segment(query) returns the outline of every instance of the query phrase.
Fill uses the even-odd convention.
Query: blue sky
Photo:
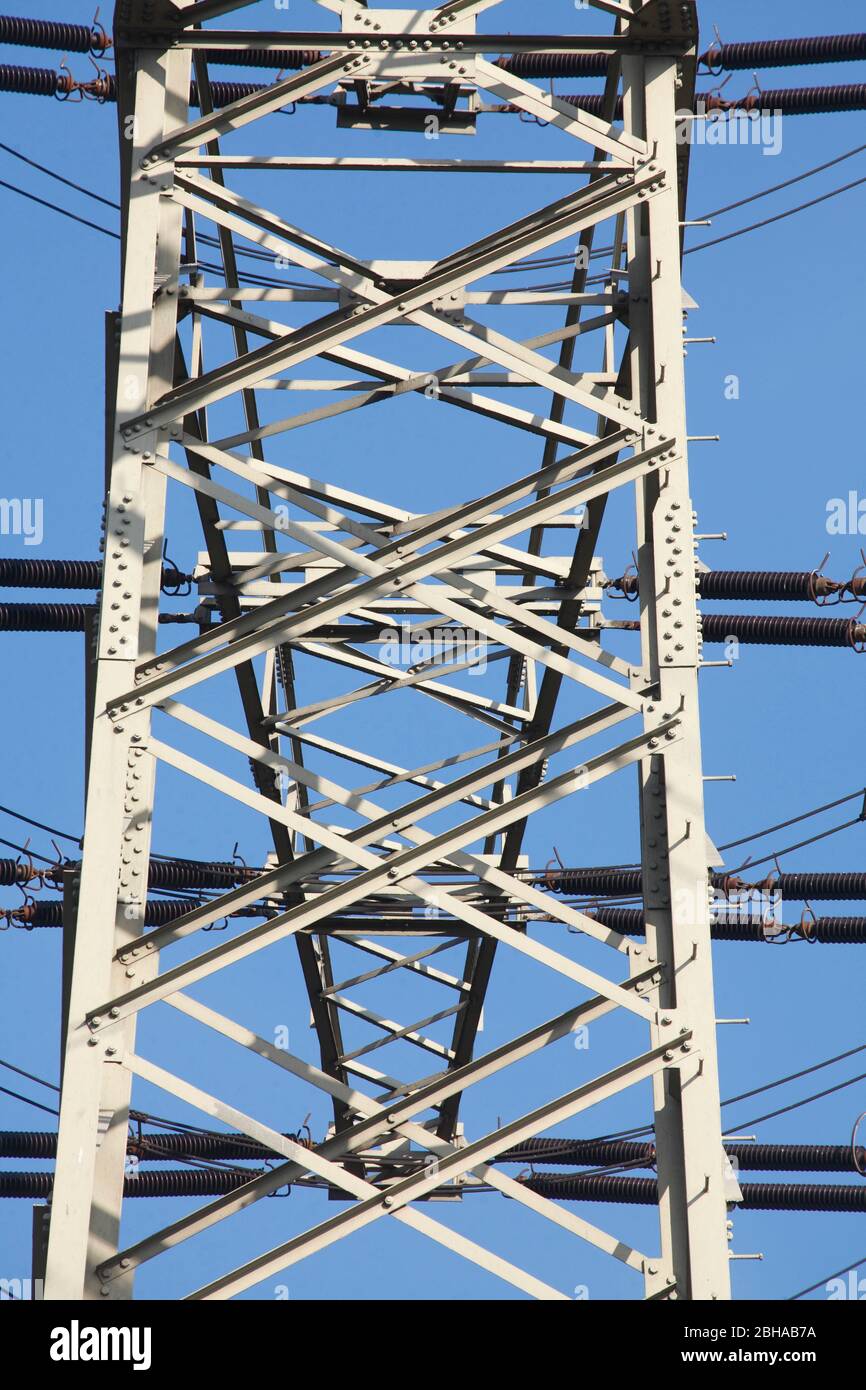
[[[827,534],[827,503],[860,486],[859,448],[840,406],[861,396],[863,285],[857,252],[866,185],[787,221],[687,258],[684,283],[698,305],[689,333],[719,341],[692,349],[688,363],[690,432],[722,437],[692,451],[692,490],[702,533],[728,532],[728,541],[705,543],[701,558],[713,568],[811,570],[829,550],[826,574],[846,579],[859,564],[864,536]],[[103,476],[102,312],[118,303],[118,244],[0,188],[6,261],[4,333],[5,422],[3,495],[44,498],[44,539],[39,549],[4,535],[4,555],[96,557]],[[865,780],[855,734],[862,711],[862,666],[850,651],[744,647],[733,669],[708,670],[702,677],[705,772],[738,778],[707,785],[707,828],[719,844],[856,790]],[[796,945],[779,948],[718,944],[715,949],[718,1016],[751,1018],[750,1026],[719,1029],[722,1096],[732,1096],[863,1042],[861,948]],[[534,467],[538,445],[455,411],[462,455],[453,451],[454,421],[409,414],[409,402],[320,441],[313,431],[298,448],[307,470],[421,509],[466,492],[462,458],[472,456],[472,492]],[[1,711],[7,733],[0,802],[76,834],[82,823],[83,642],[80,636],[5,635]],[[441,191],[423,208],[414,182],[299,175],[272,194],[276,208],[365,256],[439,256],[513,217],[505,179]],[[385,1222],[292,1270],[283,1281],[292,1298],[508,1298],[510,1289],[408,1232]],[[862,1254],[863,1236],[855,1216],[746,1212],[735,1215],[735,1250],[765,1257],[733,1265],[736,1296],[781,1299]],[[777,157],[752,147],[701,147],[693,152],[689,212],[694,219],[862,144],[862,113],[786,119]],[[118,197],[114,108],[1,95],[3,142],[111,199]],[[9,931],[0,939],[0,1057],[56,1081],[60,933]],[[491,1194],[434,1213],[565,1289],[587,1286],[592,1298],[640,1296],[634,1277]],[[567,863],[622,863],[638,857],[632,781],[600,787],[591,819],[576,822],[566,808],[540,822],[528,847],[532,864],[545,863],[554,843]],[[249,863],[261,863],[268,846],[253,814],[229,815],[169,774],[154,843],[164,853],[228,859],[236,840]],[[230,995],[223,983],[202,995],[265,1033],[285,1023],[295,1052],[315,1056],[296,956],[283,946],[268,977],[242,967]],[[848,31],[852,7],[840,0],[755,6],[744,0],[700,0],[704,46],[718,23],[725,40]],[[202,1255],[218,1270],[333,1212],[317,1194],[297,1193],[203,1239]],[[329,1108],[257,1069],[248,1071],[216,1047],[200,1060],[203,1085],[224,1079],[278,1128],[295,1128],[312,1108],[312,1133],[323,1136]],[[503,958],[492,985],[482,1043],[485,1047],[568,1004],[568,990]],[[845,1143],[866,1100],[863,1083],[752,1130],[763,1140]],[[417,154],[417,137],[335,133],[331,111],[317,109],[271,122],[293,151]],[[866,154],[689,234],[692,245],[817,196],[863,175]],[[452,139],[442,153],[548,158],[548,131],[491,115],[474,141]],[[114,213],[57,185],[0,150],[0,177],[114,229]],[[472,1135],[528,1108],[534,1097],[531,1067],[516,1080],[489,1087],[466,1114]],[[29,1205],[7,1202],[0,1209],[0,1276],[25,1276],[29,1263]],[[786,868],[859,869],[864,831],[858,827],[786,858]],[[193,1243],[140,1275],[139,1295],[172,1298],[198,1282]],[[725,1113],[736,1124],[857,1073],[858,1058]],[[614,1026],[566,1061],[578,1084],[623,1055],[632,1035]],[[646,1102],[633,1096],[565,1126],[565,1133],[592,1135],[646,1122]],[[760,73],[763,88],[863,80],[862,64]],[[589,1219],[651,1247],[653,1218],[640,1208],[588,1208]],[[363,725],[368,746],[409,757],[409,728],[374,707]],[[261,2],[245,12],[250,27],[330,25],[308,0],[294,0],[288,16]],[[189,1034],[171,1019],[142,1029],[145,1052],[170,1065]],[[169,514],[170,554],[185,569],[201,547],[188,510]],[[51,1128],[53,1119],[0,1094],[0,1129]],[[615,514],[601,548],[610,575],[631,560],[624,515]],[[176,1202],[129,1202],[131,1233],[162,1224],[184,1208]],[[533,28],[568,31],[573,15],[565,0],[533,5]],[[506,0],[486,27],[524,27],[523,0]],[[1,61],[57,67],[58,54],[8,49]],[[55,17],[86,23],[91,11],[83,0],[55,0]],[[518,194],[531,207],[563,191],[543,178]],[[160,1115],[181,1112],[153,1090],[139,1102]],[[23,827],[3,814],[0,835],[17,842]],[[751,73],[735,73],[724,94],[749,90]],[[785,831],[760,845],[761,854],[801,837]],[[846,807],[814,823],[821,830],[855,813]],[[426,361],[415,342],[399,339],[406,360]],[[862,904],[829,904],[817,911],[859,914]],[[44,16],[48,5],[17,3],[17,12]],[[47,836],[34,833],[33,848],[51,854]],[[72,71],[84,76],[89,60],[73,54]],[[724,390],[731,375],[740,379],[738,400]],[[43,1100],[38,1087],[0,1079]],[[279,1297],[269,1282],[249,1296]],[[797,920],[802,905],[788,904],[785,920]],[[337,763],[324,771],[352,777]]]

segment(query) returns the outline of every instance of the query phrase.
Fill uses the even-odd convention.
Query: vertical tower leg
[[[161,186],[165,178],[151,178],[138,167],[143,152],[187,117],[190,61],[188,51],[162,55],[150,50],[139,57],[135,86],[135,111],[130,130],[133,172],[126,232],[117,398],[110,485],[106,509],[106,536],[85,836],[70,1001],[53,1210],[63,1218],[52,1222],[46,1274],[46,1299],[97,1297],[90,1270],[117,1247],[127,1137],[130,1077],[113,1059],[134,1040],[133,1018],[107,1044],[94,1039],[84,1019],[103,996],[122,987],[133,972],[112,961],[116,950],[142,931],[148,853],[153,799],[153,765],[137,748],[147,733],[148,715],[129,710],[129,717],[112,724],[104,710],[110,699],[130,686],[136,661],[154,652],[161,573],[165,478],[147,466],[158,451],[167,452],[166,442],[154,433],[128,445],[120,432],[125,421],[143,411],[172,385],[177,297],[153,295],[160,274],[177,275],[183,212]],[[119,1279],[111,1296],[130,1297],[130,1289]],[[157,969],[155,957],[134,972]]]
[[[696,603],[694,521],[689,490],[685,396],[676,129],[677,61],[650,58],[629,60],[630,96],[635,116],[642,106],[646,136],[667,188],[631,217],[630,284],[636,389],[642,410],[678,448],[667,469],[644,481],[638,493],[639,563],[644,663],[659,703],[647,709],[650,721],[674,712],[681,718],[682,739],[673,747],[645,758],[640,766],[642,863],[648,946],[665,967],[656,1040],[662,1042],[690,1027],[698,1060],[689,1066],[669,1069],[654,1080],[654,1091],[663,1255],[678,1298],[729,1299],[730,1289],[716,1041],[698,689],[700,637]]]

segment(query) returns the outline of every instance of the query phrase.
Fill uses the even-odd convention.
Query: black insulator
[[[733,919],[729,921],[714,922],[711,927],[711,935],[715,940],[734,941],[775,941],[791,932],[794,936],[825,944],[866,944],[866,917],[821,917],[811,918],[807,916],[793,928],[780,928],[770,921],[766,928],[759,922]]]
[[[557,1174],[522,1179],[524,1184],[530,1191],[555,1200],[578,1200],[653,1205],[658,1203],[658,1184],[656,1178],[612,1175]]]
[[[0,588],[99,589],[101,585],[102,562],[98,560],[66,560],[19,558],[1,558],[0,563]],[[177,588],[192,581],[192,576],[183,573],[172,564],[164,564],[162,572],[162,586],[168,589]]]
[[[18,927],[28,930],[33,930],[39,928],[60,928],[63,924],[62,900],[46,900],[42,901],[35,899],[28,901],[19,908],[10,910],[10,918]]]
[[[596,76],[604,76],[608,71],[609,58],[607,54],[583,53],[546,53],[530,54],[508,55],[499,59],[496,64],[506,71],[525,78],[574,78]]]
[[[654,1141],[578,1139],[545,1137],[528,1140],[501,1154],[496,1161],[506,1163],[560,1164],[594,1166],[611,1166],[626,1163],[647,1167],[654,1167],[656,1153]],[[11,1158],[30,1156],[16,1151],[4,1155]]]
[[[32,899],[19,908],[8,910],[9,918],[22,929],[59,928],[63,925],[62,902],[58,900],[48,900]],[[149,899],[144,906],[143,922],[144,926],[157,927],[173,922],[186,913],[203,905],[203,900],[190,897],[179,899]],[[259,917],[273,915],[273,909],[253,905],[238,910],[229,915],[236,917]]]
[[[735,100],[711,93],[700,93],[696,99],[696,110],[707,112],[718,111],[739,111],[769,114],[776,112],[787,115],[831,113],[866,109],[866,84],[845,84],[800,88],[763,90]],[[602,93],[558,94],[561,100],[580,108],[595,116],[602,116],[605,100]],[[613,120],[621,120],[623,115],[623,99],[617,99]],[[515,111],[519,108],[509,106],[505,109]]]
[[[834,1145],[826,1144],[745,1143],[727,1142],[724,1146],[727,1153],[736,1160],[739,1168],[754,1171],[825,1172],[853,1172],[866,1171],[866,1148],[859,1146],[854,1150],[851,1144]]]
[[[657,1154],[654,1141],[580,1139],[540,1137],[522,1143],[502,1153],[495,1162],[518,1164],[608,1166],[623,1164],[654,1168]],[[866,1168],[866,1149],[859,1145],[855,1155],[850,1144],[744,1143],[729,1141],[723,1146],[742,1170],[800,1172],[854,1172]],[[147,1132],[129,1137],[126,1152],[143,1163],[168,1162],[181,1156],[193,1159],[228,1161],[273,1159],[275,1151],[240,1134],[225,1134],[202,1132],[178,1133]],[[51,1160],[57,1156],[57,1133],[53,1131],[0,1131],[0,1159]],[[287,1132],[284,1137],[295,1142],[303,1142],[297,1134]]]
[[[0,90],[15,93],[52,97],[66,89],[67,83],[66,75],[49,69],[2,64],[0,68]]]
[[[866,57],[866,33],[851,34],[715,44],[699,58],[708,68],[728,71],[775,67],[808,65],[859,60]]]
[[[856,1185],[844,1184],[747,1183],[740,1184],[743,1197],[742,1207],[750,1209],[785,1211],[859,1212],[866,1212],[866,1182]]]
[[[866,872],[771,872],[765,880],[746,882],[741,878],[717,870],[709,876],[712,886],[724,894],[737,893],[748,890],[777,892],[789,900],[824,900],[847,901],[866,898]],[[625,868],[595,868],[581,867],[550,870],[535,878],[535,885],[571,897],[610,896],[614,897],[639,896],[643,890],[641,869]],[[613,927],[615,919],[611,915],[615,909],[604,908],[599,910],[599,920]],[[826,919],[827,921],[858,922],[862,919]]]
[[[740,920],[735,916],[730,920],[711,922],[711,937],[715,940],[745,942],[767,942],[776,932],[777,924],[770,922],[766,928],[761,920],[749,920],[747,916]],[[863,925],[866,926],[866,918]]]
[[[590,114],[599,117],[604,116],[606,100],[603,93],[581,93],[573,94],[557,93],[559,99],[586,111]],[[623,98],[617,98],[612,119],[616,121],[623,120]],[[513,107],[507,109],[517,112],[521,108]]]
[[[0,560],[0,587],[48,588],[69,589],[98,589],[101,584],[102,563],[97,560],[55,560],[6,558]]]
[[[713,921],[710,936],[716,941],[765,942],[774,940],[789,930],[811,941],[828,944],[866,944],[866,917],[818,917],[805,919],[794,928],[778,930],[772,922],[767,929],[760,920],[748,920]],[[62,903],[58,900],[35,900],[16,910],[13,920],[20,927],[27,929],[61,928],[63,924]],[[593,909],[589,915],[600,924],[625,935],[640,937],[645,936],[645,914],[641,908]],[[174,920],[201,904],[199,899],[157,899],[146,902],[144,913],[144,926],[162,926]],[[29,878],[30,870],[27,864],[8,859],[0,861],[0,886],[25,885]],[[267,916],[268,908],[251,906],[229,915],[236,916]]]
[[[824,944],[866,944],[866,917],[819,917],[805,920],[794,929],[795,934]],[[711,936],[716,941],[767,942],[785,934],[784,930],[780,933],[775,923],[771,922],[766,925],[760,920],[739,919],[735,917],[730,920],[712,921]],[[614,907],[593,910],[589,915],[601,924],[624,935],[643,937],[645,933],[645,915],[642,909]]]
[[[0,1198],[43,1199],[50,1198],[53,1186],[53,1175],[49,1173],[31,1172],[26,1171],[12,1172],[0,1172]]]
[[[48,69],[2,65],[0,69],[0,90],[32,95],[51,96],[75,90],[78,85],[67,72]],[[268,84],[218,81],[210,84],[211,99],[214,107],[222,107],[262,90]],[[114,73],[107,73],[81,85],[85,92],[103,102],[117,102],[116,79]],[[193,81],[190,86],[190,106],[199,107],[198,83]]]
[[[146,901],[144,911],[144,926],[161,926],[172,922],[200,905],[200,901],[193,899],[156,899]]]
[[[216,81],[210,84],[210,93],[212,104],[216,107],[223,107],[263,89],[263,84],[257,83]],[[193,80],[190,87],[190,105],[199,107],[198,84]]]
[[[0,1131],[0,1159],[17,1159],[48,1160],[56,1157],[57,1147],[57,1131]]]
[[[0,16],[0,42],[10,44],[73,52],[102,54],[110,44],[104,32],[98,27],[53,20]]]
[[[718,571],[709,573],[699,573],[697,577],[698,592],[703,599],[713,599],[793,601],[808,601],[810,597],[810,585],[811,577],[809,573],[761,572],[735,572]]]
[[[242,1134],[226,1134],[199,1132],[162,1134],[150,1132],[130,1138],[126,1151],[138,1157],[141,1162],[160,1162],[183,1156],[199,1159],[230,1160],[272,1159],[277,1152],[267,1146],[248,1139]],[[283,1137],[304,1147],[311,1147],[310,1142],[296,1133],[288,1132]],[[8,1157],[18,1157],[11,1153]]]
[[[640,869],[581,867],[550,871],[537,881],[538,886],[546,886],[552,890],[570,896],[626,896],[639,895],[642,891],[642,874]]]
[[[230,888],[249,881],[265,871],[236,863],[222,862],[209,863],[196,861],[168,860],[152,859],[149,866],[148,885],[153,887],[181,889],[188,888]]]
[[[230,1192],[268,1171],[263,1169],[203,1169],[181,1168],[129,1174],[124,1178],[124,1197],[188,1197],[218,1195]]]
[[[656,1145],[651,1141],[541,1138],[529,1140],[502,1154],[497,1161],[510,1163],[557,1164],[596,1166],[632,1165],[642,1167],[655,1167]],[[866,1149],[858,1147],[855,1157],[851,1144],[831,1145],[827,1144],[743,1143],[729,1141],[724,1144],[725,1151],[734,1159],[740,1170],[802,1172],[856,1172],[866,1166]],[[27,1156],[16,1151],[6,1156],[15,1158]]]
[[[63,924],[63,903],[59,900],[44,900],[36,899],[15,910],[13,920],[26,929],[60,928]],[[144,910],[144,926],[161,926],[171,922],[200,905],[199,899],[156,899],[146,902]]]
[[[604,926],[621,934],[639,936],[643,936],[645,932],[645,915],[642,909],[638,908],[612,907],[608,908],[593,909],[587,914]],[[556,891],[564,891],[557,888]]]
[[[712,614],[702,616],[702,629],[704,641],[712,643],[724,643],[733,638],[744,644],[827,647],[854,647],[866,640],[866,626],[854,620],[817,617],[786,617],[734,614]]]
[[[759,111],[766,114],[776,112],[786,115],[822,114],[866,109],[866,83],[825,85],[805,88],[771,89],[762,90],[732,102],[721,96],[701,94],[698,99],[706,111],[721,110]]]
[[[201,1133],[175,1134],[161,1134],[149,1133],[130,1140],[127,1147],[127,1152],[136,1156],[142,1162],[168,1161],[181,1156],[198,1159],[211,1159],[223,1161],[237,1160],[272,1159],[276,1151],[246,1138],[242,1134],[228,1135]],[[298,1135],[288,1133],[283,1136],[294,1142],[299,1142]]]
[[[11,859],[0,859],[0,886],[13,886],[17,884],[26,884],[32,877],[32,867],[28,863],[25,856],[21,862]]]
[[[833,917],[819,917],[811,923],[806,922],[803,934],[822,943],[837,944],[856,942],[866,942],[866,918],[835,916]]]
[[[203,56],[209,64],[271,68],[282,70],[295,70],[309,66],[323,58],[323,54],[316,50],[266,50],[253,48],[248,50],[232,49],[221,49],[205,50]]]
[[[741,1183],[742,1208],[783,1211],[866,1212],[866,1184]],[[196,1197],[227,1193],[263,1175],[268,1169],[200,1169],[185,1168],[128,1173],[124,1180],[124,1197]],[[526,1189],[555,1200],[579,1200],[654,1205],[658,1203],[658,1184],[655,1178],[590,1175],[552,1174],[523,1180]],[[45,1199],[51,1197],[53,1174],[27,1171],[0,1171],[0,1198]]]
[[[645,912],[638,908],[613,907],[609,908],[593,909],[587,914],[601,924],[624,935],[641,937],[645,936]],[[711,923],[711,938],[720,940],[761,942],[767,939],[762,922],[753,920]],[[866,938],[866,919],[863,919],[864,940]]]
[[[789,115],[840,112],[866,109],[866,84],[845,84],[806,88],[766,90],[732,101],[712,93],[700,93],[697,98],[697,108],[705,112],[719,111],[778,112]],[[114,74],[106,73],[81,83],[75,81],[68,71],[0,64],[0,91],[43,96],[67,94],[80,88],[86,95],[104,102],[117,102],[117,88]],[[215,107],[222,107],[264,89],[268,84],[236,82],[211,83],[211,99]],[[560,93],[559,99],[597,116],[603,116],[606,99],[603,93]],[[189,102],[192,107],[199,107],[198,84],[191,82]],[[515,114],[524,114],[519,107],[506,104],[489,109]],[[623,116],[623,103],[621,97],[615,104],[613,119],[619,122]],[[313,97],[312,102],[330,99]]]
[[[703,600],[740,601],[756,600],[781,602],[785,601],[810,602],[832,593],[839,587],[810,572],[758,571],[713,571],[697,573],[696,577],[698,594]],[[636,574],[627,574],[609,583],[608,587],[630,597],[639,593],[639,582]],[[866,583],[862,589],[866,597]]]
[[[85,630],[88,617],[98,611],[94,605],[45,603],[11,603],[0,605],[0,631],[35,632],[80,632]]]
[[[183,1169],[128,1173],[124,1179],[124,1196],[128,1198],[141,1197],[194,1197],[226,1194],[268,1170],[256,1169],[208,1170],[207,1169]],[[0,1172],[0,1198],[43,1199],[51,1198],[54,1174],[23,1171]]]
[[[702,599],[717,600],[745,600],[814,602],[830,597],[845,587],[855,595],[866,597],[866,580],[856,576],[846,587],[813,572],[757,571],[715,571],[697,574],[698,592]]]
[[[743,1201],[735,1205],[744,1209],[787,1211],[866,1212],[866,1184],[855,1185],[760,1183],[740,1183]],[[556,1200],[578,1200],[653,1205],[658,1203],[657,1179],[631,1176],[553,1174],[524,1180],[525,1186],[537,1194]]]
[[[709,67],[728,71],[853,61],[866,57],[866,33],[714,44],[699,60]],[[0,16],[0,42],[70,52],[104,52],[110,42],[101,27],[40,19]],[[498,61],[508,71],[524,77],[577,77],[606,74],[608,58],[605,54],[552,53],[511,55]],[[308,66],[323,57],[317,50],[245,50],[216,49],[204,51],[208,64],[250,66],[291,70]]]
[[[824,900],[847,901],[866,898],[866,872],[785,872],[780,874],[771,874],[766,884],[753,884],[748,886],[757,888],[766,886],[770,891],[782,893],[783,898],[798,900]],[[731,881],[722,874],[713,874],[714,886],[725,889]]]
[[[152,888],[186,889],[209,888],[230,888],[246,882],[265,872],[263,869],[244,865],[234,862],[207,862],[191,860],[166,860],[155,858],[149,862],[148,886]],[[62,885],[62,870],[55,869],[46,871],[46,878],[58,886]]]

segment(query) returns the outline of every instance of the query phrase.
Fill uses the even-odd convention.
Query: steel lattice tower
[[[692,107],[698,36],[694,0],[590,0],[613,34],[476,34],[476,17],[499,0],[453,0],[434,9],[377,9],[347,0],[317,0],[341,25],[316,34],[198,27],[244,8],[245,0],[119,0],[115,17],[123,195],[123,290],[112,397],[112,448],[87,810],[45,1297],[131,1298],[134,1270],[296,1178],[313,1174],[346,1199],[327,1220],[229,1271],[204,1269],[194,1298],[226,1298],[385,1217],[403,1224],[535,1297],[567,1295],[434,1218],[420,1200],[477,1179],[635,1270],[644,1297],[730,1297],[717,1067],[698,694],[701,653],[685,410],[681,246],[689,147],[677,139],[677,110]],[[261,155],[254,137],[286,105],[337,92],[340,125],[410,129],[470,125],[485,98],[539,121],[537,171],[559,176],[564,195],[436,261],[363,259],[353,249],[353,218],[339,247],[277,213],[298,169],[343,182],[359,169],[390,175],[422,213],[432,183],[480,179],[470,160]],[[328,480],[326,449],[318,480],[267,459],[272,440],[354,410],[357,430],[373,430],[389,402],[414,392],[419,410],[447,411],[457,441],[469,414],[539,443],[537,465],[482,496],[444,490],[436,510],[418,513]],[[642,1082],[653,1088],[660,1190],[658,1248],[644,1253],[491,1165],[504,1150]],[[127,1132],[135,1078],[276,1150],[283,1163],[132,1245],[121,1227]],[[527,824],[553,806],[591,818],[594,785],[620,771],[637,788],[647,934],[637,945],[520,875]],[[208,788],[215,803],[259,813],[274,845],[265,873],[162,927],[143,927],[151,828],[160,811],[160,764]],[[631,1056],[485,1135],[472,1127],[473,1088],[615,1012],[635,1034]],[[331,1098],[334,1122],[326,1142],[309,1149],[189,1078],[212,1036]],[[198,999],[195,986],[219,973],[227,990],[241,961],[264,968],[293,938],[321,1054],[315,1066]],[[632,664],[602,648],[586,589],[609,497],[634,490],[642,657]],[[218,623],[170,649],[157,641],[166,494],[190,497],[201,521]],[[504,953],[574,995],[569,1007],[486,1053],[477,1032],[496,954]],[[607,56],[605,112],[594,117],[492,59],[553,51]],[[417,717],[415,765],[399,768],[371,744],[364,711],[380,695],[449,710],[454,740],[431,747]],[[205,50],[297,50],[298,70],[214,110]],[[381,657],[382,633],[405,621],[472,632],[476,645],[398,672]],[[527,258],[574,247],[580,247],[571,290],[491,290],[489,277]],[[138,1015],[167,1004],[199,1041],[169,1071],[135,1050]],[[254,289],[239,283],[236,237],[310,272],[315,290]],[[271,406],[305,362],[343,371],[323,405],[299,418]],[[363,336],[400,323],[424,334],[435,364],[423,373],[372,353]],[[363,1002],[365,986],[383,976],[426,989],[424,1017],[395,1022]],[[562,305],[566,325],[537,338],[513,337],[515,305]],[[186,273],[203,220],[219,229],[221,276]],[[207,938],[199,932],[265,898],[279,907],[262,921]],[[268,176],[272,207],[255,205],[226,182],[244,168]],[[610,273],[599,289],[586,288],[596,229],[611,235]],[[351,746],[312,730],[336,706],[359,726]],[[571,555],[550,556],[543,542],[586,508]],[[464,677],[498,653],[503,684],[496,699]],[[418,1073],[393,1075],[375,1065],[384,1045],[418,1057]],[[233,554],[226,516],[253,523],[260,550]],[[315,770],[324,755],[367,773],[362,788]],[[513,180],[528,167],[508,158],[508,140],[482,173]],[[241,407],[243,428],[215,441],[224,401]],[[374,1043],[352,1048],[343,1037],[347,1019],[373,1029]],[[547,392],[547,413],[524,408],[514,387]],[[358,825],[336,829],[315,803],[350,810]],[[356,951],[357,967],[340,981],[335,950]],[[458,974],[429,962],[447,948],[462,957]],[[333,668],[352,675],[350,693],[333,695]],[[560,924],[556,947],[545,943],[536,920]],[[601,370],[581,365],[597,343]],[[437,365],[443,339],[455,360]],[[189,114],[192,78],[201,114]],[[390,115],[375,105],[388,87]]]

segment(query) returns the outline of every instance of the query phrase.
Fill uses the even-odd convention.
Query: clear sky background
[[[824,572],[843,580],[859,565],[864,536],[827,534],[827,504],[862,486],[862,445],[843,421],[862,395],[863,280],[859,252],[866,201],[866,185],[778,224],[687,257],[685,286],[701,307],[690,320],[691,335],[718,339],[688,356],[690,432],[722,437],[692,452],[692,489],[702,533],[728,532],[728,541],[705,543],[700,556],[713,568],[811,570],[830,552]],[[4,497],[44,498],[44,537],[40,548],[3,535],[2,554],[95,558],[103,485],[103,312],[118,300],[118,243],[0,188],[4,253]],[[707,785],[707,828],[720,844],[854,791],[866,781],[859,742],[864,668],[852,651],[744,647],[733,669],[708,670],[702,677],[705,772],[738,778]],[[751,1020],[750,1026],[719,1029],[722,1097],[733,1096],[861,1044],[863,1036],[863,948],[800,944],[781,947],[716,944],[717,1015]],[[430,406],[428,416],[368,411],[362,427],[304,439],[298,450],[273,456],[418,509],[468,493],[465,459],[471,458],[473,494],[537,465],[538,442],[459,415],[461,455]],[[78,835],[83,817],[83,642],[80,635],[4,635],[2,804]],[[364,256],[436,256],[512,219],[505,178],[442,192],[443,178],[422,207],[420,182],[287,175],[273,206]],[[513,1290],[390,1222],[382,1222],[277,1280],[295,1298],[510,1298]],[[863,1220],[852,1215],[736,1213],[734,1250],[765,1257],[733,1265],[736,1297],[780,1299],[864,1255]],[[692,157],[690,216],[694,218],[794,176],[865,141],[863,113],[787,118],[777,157],[751,147],[697,148]],[[640,1297],[639,1280],[493,1193],[433,1213],[566,1290],[587,1288],[592,1299]],[[52,1081],[58,1074],[60,933],[9,931],[0,938],[0,1057]],[[109,198],[118,197],[114,108],[1,95],[2,142]],[[631,863],[638,853],[633,780],[601,788],[589,815],[576,819],[570,804],[536,828],[527,847],[532,864],[545,863],[555,843],[565,863]],[[167,776],[154,841],[164,853],[226,860],[237,840],[248,863],[261,863],[268,844],[253,815],[234,816]],[[284,1023],[293,1051],[316,1058],[296,955],[284,946],[268,978],[242,969],[234,995],[216,985],[201,995],[267,1034]],[[700,0],[703,47],[717,24],[725,41],[849,31],[858,7],[830,0],[818,9],[806,0]],[[225,1084],[278,1128],[296,1128],[306,1117],[320,1139],[330,1116],[327,1105],[214,1049],[196,1074],[202,1084]],[[205,1237],[209,1269],[220,1270],[335,1211],[319,1194],[297,1192]],[[550,978],[499,960],[480,1042],[485,1048],[567,1005],[570,993]],[[845,1143],[866,1100],[865,1081],[792,1113],[745,1129],[764,1140]],[[316,109],[274,120],[284,147],[299,152],[418,154],[418,137],[334,132],[332,111]],[[759,220],[865,175],[866,151],[834,169],[689,233],[689,246]],[[512,118],[488,117],[475,141],[453,139],[435,153],[546,158],[564,151],[555,134]],[[114,230],[117,214],[53,182],[0,149],[0,178]],[[858,1057],[724,1111],[727,1130],[865,1070]],[[471,1136],[522,1112],[537,1099],[530,1070],[486,1090],[466,1119]],[[785,857],[784,868],[856,870],[862,868],[864,825]],[[558,1064],[562,1090],[606,1069],[633,1040],[616,1025]],[[0,1277],[29,1273],[30,1205],[7,1201],[0,1206]],[[199,1281],[193,1242],[140,1275],[140,1296],[177,1297]],[[646,1098],[633,1095],[564,1126],[563,1133],[589,1136],[647,1122]],[[288,15],[260,2],[237,21],[253,27],[330,27],[329,18],[306,0],[294,0]],[[863,64],[758,73],[764,88],[863,81]],[[652,1249],[653,1212],[591,1205],[588,1218]],[[181,1025],[168,1019],[142,1029],[145,1053],[188,1074]],[[192,567],[201,544],[187,510],[169,514],[170,553],[182,569]],[[549,31],[592,27],[563,0],[537,0],[531,27]],[[364,727],[368,745],[401,751],[405,733],[390,709],[372,711]],[[55,1119],[0,1093],[0,1129],[54,1128]],[[163,1224],[184,1209],[184,1202],[129,1202],[131,1234]],[[85,0],[16,3],[15,12],[87,22],[92,14]],[[611,576],[630,561],[626,529],[616,517],[601,549]],[[525,0],[506,0],[484,27],[526,28]],[[9,48],[0,61],[56,68],[61,55]],[[155,1112],[206,1122],[151,1090],[138,1103]],[[540,178],[519,194],[529,208],[564,190]],[[53,1105],[50,1093],[6,1071],[0,1083]],[[806,837],[808,826],[760,841],[756,856]],[[855,802],[808,824],[822,830],[856,814]],[[26,827],[0,813],[0,836],[21,843]],[[815,904],[818,914],[861,914],[863,904]],[[747,92],[753,75],[735,72],[724,94]],[[49,836],[34,831],[32,847],[50,856]],[[267,1299],[281,1295],[269,1281],[248,1296]],[[72,72],[84,77],[89,60],[73,54]],[[739,377],[739,399],[725,393],[729,376]],[[10,602],[47,596],[7,590]],[[17,891],[2,890],[3,906],[16,906]],[[803,905],[790,903],[784,918],[796,921]]]

